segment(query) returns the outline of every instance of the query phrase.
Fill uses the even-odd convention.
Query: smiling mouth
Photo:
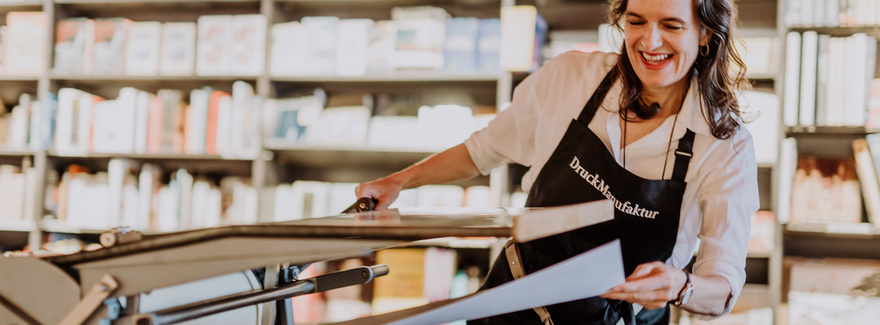
[[[650,55],[644,52],[640,52],[641,55],[645,61],[649,64],[654,65],[661,64],[666,61],[670,59],[673,55],[672,54],[668,54]]]

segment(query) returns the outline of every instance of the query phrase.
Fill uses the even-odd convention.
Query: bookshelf
[[[49,15],[53,28],[60,19],[74,17],[102,18],[125,17],[135,21],[194,22],[202,15],[261,13],[269,17],[268,25],[299,20],[303,17],[327,15],[350,18],[390,19],[391,8],[397,6],[435,5],[443,7],[454,17],[498,18],[500,6],[518,4],[535,5],[552,30],[595,30],[606,20],[607,1],[527,0],[471,0],[461,1],[439,0],[199,0],[182,2],[171,0],[47,0],[43,1],[0,2],[0,13],[19,10],[44,11]],[[259,190],[258,221],[272,221],[271,190],[277,185],[303,179],[331,182],[361,182],[380,177],[416,162],[440,150],[387,147],[323,146],[304,146],[266,139],[262,142],[260,155],[249,158],[227,158],[217,155],[94,153],[75,155],[60,154],[53,148],[46,150],[0,150],[0,161],[22,165],[26,156],[38,172],[37,184],[43,184],[51,171],[59,172],[71,164],[84,165],[98,171],[106,171],[108,162],[115,158],[161,165],[166,172],[179,168],[211,175],[223,174],[250,178],[252,185]],[[412,72],[354,77],[322,76],[287,77],[271,75],[267,56],[265,73],[258,76],[83,76],[54,74],[50,68],[43,75],[30,77],[0,76],[0,98],[15,98],[5,95],[8,89],[40,95],[66,87],[78,88],[106,98],[115,98],[122,87],[132,87],[153,93],[166,88],[187,91],[205,86],[231,92],[233,82],[242,80],[254,86],[256,95],[271,99],[288,89],[298,90],[321,87],[331,94],[358,92],[381,93],[424,93],[432,91],[469,92],[474,99],[474,104],[502,108],[510,102],[513,87],[527,77],[528,73],[472,74],[453,74],[437,72]],[[783,247],[790,239],[819,234],[820,243],[829,231],[777,225],[775,250],[771,253],[749,253],[747,265],[748,282],[768,285],[776,307],[781,300]],[[36,213],[23,223],[0,223],[0,246],[20,249],[26,244],[35,247],[41,246],[45,233],[96,235],[100,229],[76,228],[52,220],[44,221],[42,205],[45,192],[41,189],[35,193]],[[743,35],[775,37],[783,41],[786,31],[803,29],[785,27],[783,21],[785,0],[738,0]],[[780,131],[780,136],[828,138],[841,136],[849,139],[878,131],[861,128],[793,127]],[[486,185],[505,190],[493,201],[505,203],[510,192],[516,190],[518,179],[513,167],[504,166],[491,174],[462,185]],[[778,167],[776,163],[763,163],[759,166],[762,210],[776,210]],[[442,239],[412,245],[476,249],[498,249],[496,239]],[[783,72],[780,63],[778,72],[746,75],[756,84],[782,95]],[[826,33],[840,35],[862,32],[878,36],[879,27],[853,28],[829,28]],[[852,155],[840,140],[830,140],[843,150],[840,155]],[[46,61],[48,67],[53,67],[54,51],[49,51]],[[873,233],[856,238],[875,238],[879,234]],[[55,41],[53,35],[47,42],[52,49]]]

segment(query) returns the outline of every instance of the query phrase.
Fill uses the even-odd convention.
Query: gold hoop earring
[[[704,47],[701,46],[699,51],[702,57],[703,56],[708,56],[710,49],[708,44],[706,44],[705,47],[706,50],[704,54],[703,49]]]

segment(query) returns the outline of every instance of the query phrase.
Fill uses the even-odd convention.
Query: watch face
[[[681,304],[686,304],[689,300],[693,292],[693,289],[690,285],[685,292],[681,300]]]

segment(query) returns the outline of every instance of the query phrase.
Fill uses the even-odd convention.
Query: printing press
[[[294,324],[289,298],[365,283],[394,271],[383,265],[365,266],[306,279],[299,279],[299,272],[313,262],[368,256],[375,250],[403,245],[415,241],[447,237],[511,237],[519,243],[609,220],[614,213],[610,201],[594,202],[565,207],[541,209],[410,209],[371,211],[371,202],[360,200],[349,211],[364,211],[335,216],[276,223],[226,226],[142,237],[138,233],[119,230],[102,234],[101,241],[105,248],[68,255],[0,257],[0,324],[53,324],[150,325],[186,323],[191,324]]]

